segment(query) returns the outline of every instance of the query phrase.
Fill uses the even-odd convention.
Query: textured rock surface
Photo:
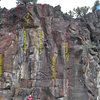
[[[10,12],[5,9],[1,9],[0,16],[0,53],[3,54],[3,74],[0,78],[0,100],[26,100],[30,93],[35,100],[95,100],[99,100],[100,94],[99,92],[100,84],[100,29],[99,31],[100,25],[100,11],[96,11],[95,13],[91,13],[80,19],[73,19],[66,15],[61,12],[60,6],[54,7],[47,5],[44,7],[40,5],[36,5],[29,10],[23,6],[16,8],[10,10]],[[26,14],[28,11],[30,14],[29,18],[30,20],[28,24],[26,21],[27,17]],[[26,37],[24,32],[26,31]],[[24,48],[26,44],[26,49]]]

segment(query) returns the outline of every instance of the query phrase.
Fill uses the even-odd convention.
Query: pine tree
[[[96,0],[93,7],[92,8],[93,13],[95,11],[97,6],[100,5],[100,1],[98,0]]]
[[[73,9],[75,16],[79,18],[86,15],[88,13],[89,7],[85,6],[83,7],[78,7]]]
[[[18,5],[22,4],[26,5],[29,4],[33,4],[37,3],[37,0],[17,0],[16,4]]]
[[[70,17],[74,17],[74,12],[70,10],[68,13],[68,14]]]

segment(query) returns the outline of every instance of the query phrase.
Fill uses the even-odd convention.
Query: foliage
[[[89,12],[87,11],[91,8],[89,7],[86,6],[82,7],[78,7],[73,9],[73,11],[70,10],[68,13],[71,17],[75,17],[79,18],[84,16]]]
[[[93,43],[89,42],[89,43],[85,45],[87,49],[91,49],[93,47]]]
[[[78,7],[73,9],[74,12],[76,17],[79,18],[85,16],[87,14],[90,7],[85,6],[83,7]]]
[[[70,17],[74,17],[74,12],[70,10],[68,13],[69,16],[70,14]]]
[[[22,4],[26,4],[24,5],[29,4],[33,4],[37,2],[37,0],[17,0],[16,4],[18,5]]]
[[[94,2],[94,6],[92,8],[93,13],[95,11],[97,6],[100,5],[100,1],[98,0],[97,0]]]

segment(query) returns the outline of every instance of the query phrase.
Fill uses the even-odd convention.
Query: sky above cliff
[[[53,6],[60,5],[63,12],[68,12],[68,11],[73,9],[74,8],[78,7],[79,5],[79,7],[83,6],[87,6],[92,7],[95,1],[96,0],[38,0],[38,4],[39,3],[45,4],[43,3],[49,4]],[[5,7],[9,9],[15,7],[16,7],[16,0],[1,0],[0,3],[0,5],[2,8]]]

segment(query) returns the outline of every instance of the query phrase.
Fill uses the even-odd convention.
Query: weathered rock
[[[96,11],[95,13],[91,13],[85,16],[84,19],[74,19],[70,18],[67,14],[62,14],[60,5],[54,8],[49,5],[43,6],[39,5],[32,6],[29,12],[24,6],[16,8],[11,9],[8,15],[5,13],[6,9],[2,9],[0,13],[0,23],[1,27],[0,34],[0,52],[3,56],[2,60],[4,61],[2,65],[3,69],[3,74],[0,78],[0,89],[1,89],[0,93],[16,100],[27,100],[27,97],[31,94],[34,99],[35,100],[39,99],[44,100],[96,100],[97,96],[99,98],[100,91],[99,90],[100,86],[100,82],[98,73],[100,72],[100,29],[99,31],[100,25],[99,19],[100,11]],[[9,85],[11,88],[9,93],[4,93]],[[26,23],[27,17],[27,12],[28,12],[30,20],[28,24]],[[5,99],[0,94],[0,98],[3,98],[3,100],[7,100]]]

